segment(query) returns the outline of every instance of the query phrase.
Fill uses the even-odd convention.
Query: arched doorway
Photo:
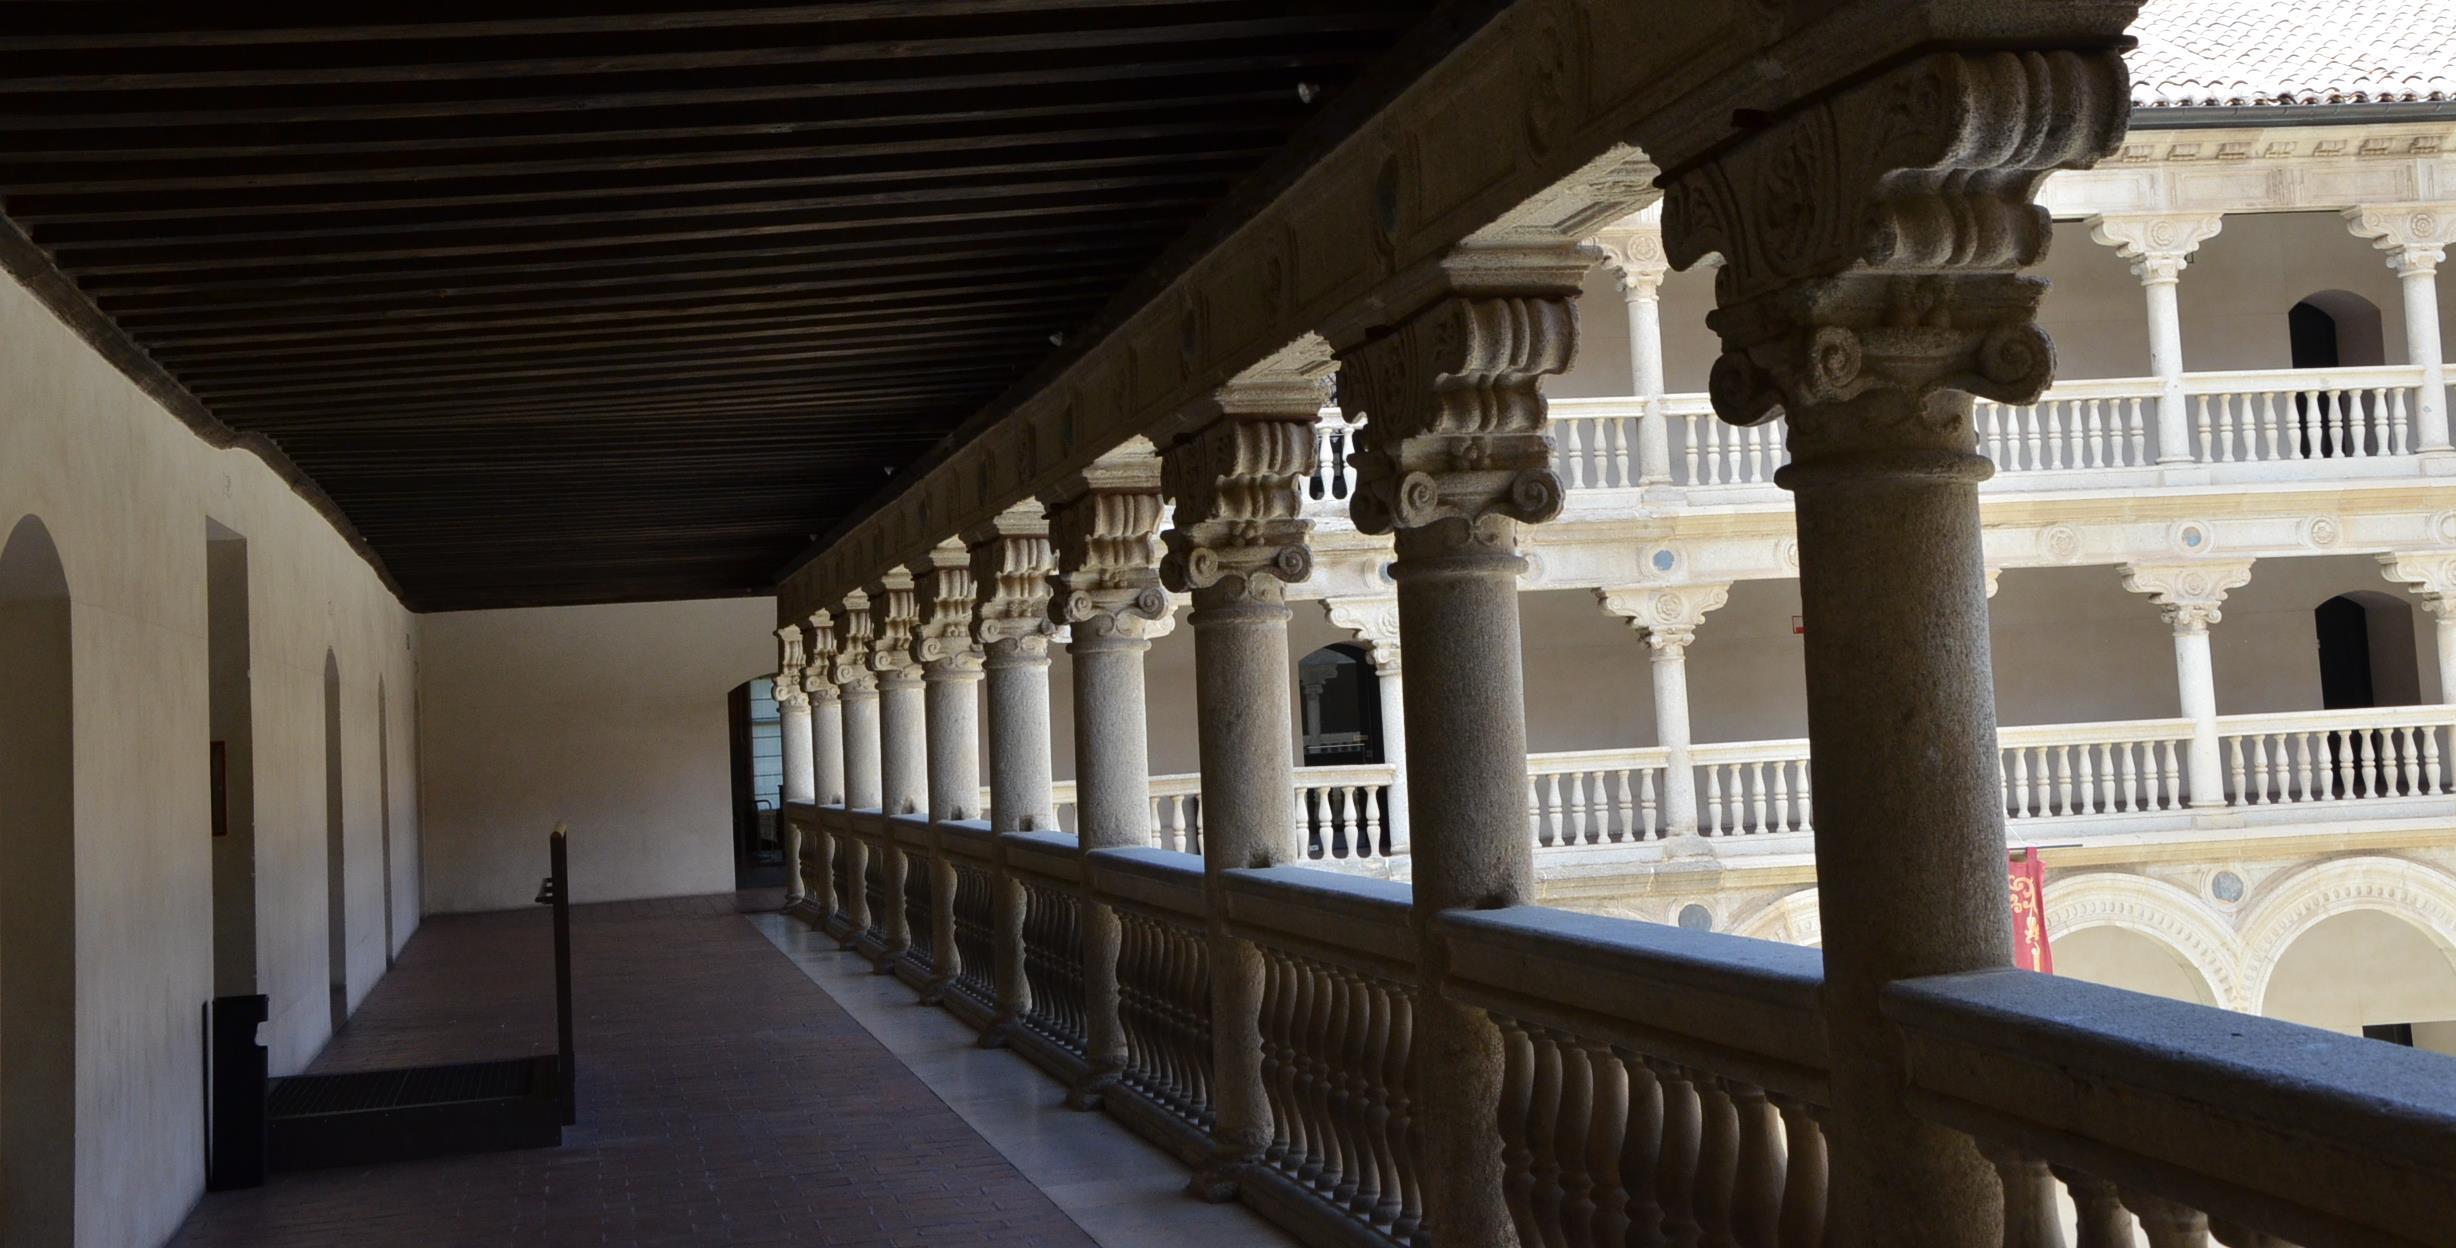
[[[74,1243],[76,1130],[75,751],[70,597],[64,567],[51,536],[39,520],[29,516],[17,522],[0,551],[0,1159],[0,1244],[41,1248]]]
[[[2409,602],[2389,594],[2358,591],[2330,598],[2313,609],[2323,707],[2333,709],[2421,704],[2420,675],[2412,608]]]
[[[328,964],[330,995],[330,1019],[332,1030],[338,1032],[348,1017],[347,918],[345,846],[345,816],[340,675],[335,656],[328,649],[324,670],[324,751],[328,910]]]
[[[1376,678],[1362,646],[1339,643],[1320,648],[1303,658],[1298,666],[1303,713],[1303,761],[1305,766],[1334,766],[1382,763],[1381,710]]]
[[[2332,915],[2307,928],[2283,950],[2270,974],[2261,1013],[2274,1018],[2456,1054],[2456,949],[2407,918],[2380,910],[2356,909]]]
[[[2319,291],[2292,305],[2287,314],[2291,364],[2296,370],[2375,365],[2386,362],[2380,309],[2362,296],[2345,290]],[[2323,388],[2294,396],[2303,458],[2386,453],[2392,448],[2375,444],[2379,435],[2378,413],[2371,410],[2366,392],[2355,390],[2336,391]]]

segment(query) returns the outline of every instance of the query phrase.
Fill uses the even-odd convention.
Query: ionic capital
[[[1176,501],[1172,526],[1162,535],[1166,552],[1159,567],[1163,584],[1177,592],[1212,591],[1208,596],[1278,604],[1287,585],[1304,582],[1312,573],[1312,555],[1307,542],[1313,524],[1301,516],[1305,489],[1315,466],[1315,421],[1328,396],[1326,375],[1237,381],[1215,393],[1200,426],[1165,451],[1162,470],[1163,490]]]
[[[1325,599],[1324,604],[1329,620],[1334,626],[1350,631],[1370,644],[1370,660],[1377,671],[1399,671],[1402,660],[1397,603],[1395,597]]]
[[[2350,233],[2372,240],[2376,248],[2387,253],[2387,264],[2401,276],[2429,275],[2445,257],[2448,245],[2456,241],[2456,203],[2423,202],[2361,205],[2343,210]]]
[[[884,573],[867,587],[876,634],[869,658],[869,668],[885,682],[913,679],[918,675],[912,649],[920,617],[915,579],[907,569],[899,566]]]
[[[841,627],[833,653],[835,658],[833,680],[844,694],[874,694],[878,683],[870,667],[871,647],[875,637],[875,626],[870,597],[864,590],[854,590],[846,594],[842,604]]]
[[[2174,283],[2199,245],[2221,232],[2222,213],[2168,213],[2146,212],[2105,214],[2089,221],[2093,241],[2117,248],[2118,257],[2130,262],[2131,272],[2145,284]]]
[[[984,658],[972,635],[974,592],[969,553],[961,542],[951,538],[932,549],[915,584],[919,619],[915,627],[912,656],[933,678],[979,672]]]
[[[1707,613],[1727,604],[1730,585],[1722,583],[1673,586],[1630,586],[1598,588],[1595,592],[1599,604],[1607,611],[1623,618],[1645,639],[1659,661],[1681,658]]]
[[[2162,618],[2179,632],[2203,631],[2222,620],[2221,606],[2229,590],[2245,586],[2251,578],[2252,560],[2202,561],[2158,564],[2126,563],[2120,569],[2125,590],[2148,594],[2161,609]]]
[[[2437,550],[2433,551],[2383,554],[2377,557],[2384,577],[2389,581],[2402,584],[2419,599],[2424,610],[2442,620],[2456,618],[2456,551]]]
[[[2033,400],[2052,376],[2053,348],[2035,320],[2044,283],[2016,272],[2041,258],[2049,237],[2049,215],[2032,201],[2039,182],[2055,169],[2086,167],[2114,150],[2128,113],[2125,69],[2115,51],[1933,53],[1811,101],[1666,179],[1665,240],[1669,258],[1684,267],[1715,251],[1725,259],[1716,276],[1718,309],[1708,317],[1724,344],[1709,384],[1717,413],[1743,426],[1788,411],[1794,483],[1836,457],[1894,451],[1927,461],[1919,470],[1981,475],[1966,403],[1929,403],[1939,391],[1964,391],[2011,404]]]
[[[1441,549],[1512,548],[1519,523],[1539,523],[1557,516],[1563,503],[1563,483],[1554,471],[1540,379],[1567,370],[1575,354],[1577,321],[1574,302],[1582,275],[1596,259],[1592,248],[1579,246],[1505,251],[1463,247],[1443,263],[1442,289],[1391,327],[1341,350],[1340,393],[1345,409],[1363,416],[1361,447],[1351,458],[1359,477],[1351,511],[1359,529],[1371,534],[1425,532]]]
[[[774,699],[782,709],[792,711],[807,711],[810,704],[802,683],[808,662],[801,630],[798,625],[787,625],[777,629],[775,634],[780,644],[780,664],[772,682]]]
[[[1011,508],[964,535],[969,548],[971,575],[978,596],[972,634],[989,656],[1035,658],[1045,656],[1058,628],[1049,618],[1050,578],[1057,568],[1045,515],[1037,501]]]
[[[1633,301],[1656,298],[1660,285],[1671,268],[1664,246],[1661,222],[1662,208],[1660,200],[1598,232],[1594,242],[1603,254],[1603,264],[1617,276],[1623,296]]]
[[[1098,460],[1049,499],[1050,533],[1058,571],[1050,579],[1049,619],[1072,630],[1073,644],[1110,640],[1147,640],[1164,634],[1173,604],[1159,579],[1156,535],[1163,511],[1159,461],[1148,442],[1137,438]]]
[[[834,679],[834,655],[837,647],[833,617],[826,609],[812,611],[808,622],[809,658],[803,674],[802,689],[813,704],[835,703],[839,698],[839,691]]]

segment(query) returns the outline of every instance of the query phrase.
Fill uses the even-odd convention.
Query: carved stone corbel
[[[959,540],[950,539],[933,548],[916,583],[917,618],[911,656],[933,676],[981,671],[983,656],[972,634],[975,597],[970,553]]]
[[[1683,656],[1706,614],[1726,604],[1730,587],[1727,583],[1674,586],[1632,586],[1597,588],[1596,598],[1606,611],[1627,621],[1658,656]]]
[[[1147,442],[1137,438],[1100,459],[1049,499],[1050,537],[1059,569],[1051,577],[1050,620],[1072,629],[1076,644],[1104,639],[1151,640],[1168,633],[1172,602],[1160,582],[1156,536],[1163,510],[1160,488],[1160,462]]]
[[[1370,645],[1369,659],[1378,672],[1401,670],[1403,653],[1400,643],[1397,600],[1393,597],[1374,598],[1324,599],[1324,605],[1330,624],[1355,634]]]
[[[970,550],[972,578],[977,596],[973,630],[975,639],[990,657],[1044,658],[1058,627],[1050,620],[1049,603],[1056,560],[1044,511],[1036,502],[1011,508],[965,535]]]
[[[2160,609],[2162,618],[2179,632],[2204,632],[2223,618],[2221,608],[2227,593],[2250,582],[2253,560],[2238,560],[2124,564],[2121,569],[2123,587],[2130,592],[2147,594]]]
[[[847,593],[842,602],[841,631],[837,634],[833,657],[833,679],[843,693],[850,695],[875,694],[878,682],[869,665],[870,647],[874,637],[874,627],[870,599],[865,591],[855,590]]]
[[[2376,557],[2384,578],[2404,586],[2417,597],[2426,612],[2443,622],[2456,619],[2456,551],[2443,551],[2385,553]],[[2456,680],[2456,672],[2442,677]]]
[[[1308,540],[1313,523],[1301,516],[1305,489],[1315,466],[1315,422],[1328,394],[1325,374],[1298,375],[1238,381],[1214,393],[1207,418],[1163,455],[1162,487],[1176,502],[1173,525],[1162,536],[1166,552],[1160,563],[1160,579],[1172,591],[1195,594],[1198,610],[1240,600],[1273,604],[1282,603],[1286,586],[1308,580],[1314,566]]]
[[[2445,258],[2448,246],[2456,243],[2456,203],[2388,203],[2361,205],[2343,210],[2351,234],[2370,240],[2377,249],[2386,253],[2386,262],[2400,277],[2431,274]]]
[[[833,679],[833,659],[837,643],[832,613],[822,608],[812,612],[808,618],[808,661],[803,673],[802,690],[814,705],[835,702],[839,697],[839,690]]]
[[[884,573],[867,587],[877,634],[872,643],[868,664],[884,685],[919,678],[918,665],[911,652],[920,617],[915,579],[906,568],[896,567]]]
[[[804,688],[804,677],[808,662],[801,629],[795,625],[787,625],[775,630],[780,646],[780,665],[772,681],[774,697],[781,709],[792,711],[807,711],[811,702]]]
[[[2224,220],[2221,213],[2148,213],[2104,214],[2089,221],[2093,241],[2116,248],[2118,257],[2129,262],[2132,274],[2145,284],[2174,283],[2200,244],[2219,234]]]

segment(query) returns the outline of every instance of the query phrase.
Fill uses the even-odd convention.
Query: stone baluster
[[[2421,366],[2423,377],[2414,415],[2415,451],[2437,459],[2452,458],[2450,421],[2447,409],[2447,378],[2440,329],[2435,273],[2450,243],[2456,240],[2456,203],[2399,203],[2355,206],[2343,213],[2353,234],[2372,240],[2401,279],[2408,363]]]
[[[822,608],[811,613],[808,626],[809,660],[803,674],[803,688],[811,706],[812,801],[819,807],[843,807],[846,795],[842,708],[840,694],[832,673],[836,643],[832,613]],[[833,862],[833,838],[821,822],[811,833],[814,843],[805,856],[811,867],[806,893],[813,925],[822,925],[841,908]]]
[[[1447,999],[1440,987],[1447,960],[1430,920],[1444,910],[1518,905],[1533,900],[1533,848],[1523,830],[1528,775],[1518,601],[1520,526],[1549,520],[1560,511],[1564,486],[1554,470],[1539,379],[1566,370],[1575,351],[1575,294],[1596,257],[1590,247],[1465,247],[1442,260],[1422,303],[1333,341],[1340,354],[1342,398],[1366,420],[1352,515],[1365,533],[1394,533],[1399,633],[1416,671],[1405,689],[1407,723],[1426,730],[1411,741],[1408,777],[1414,907],[1424,994],[1416,1021],[1416,1048],[1427,1077],[1417,1099],[1429,1232],[1446,1242],[1504,1247],[1518,1242],[1503,1190],[1503,1158],[1492,1125],[1504,1066],[1501,1036],[1486,1014]]]
[[[2126,72],[2116,50],[1931,52],[1807,99],[1666,176],[1666,252],[1676,265],[1721,253],[1713,327],[1723,343],[1709,386],[1718,416],[1746,426],[1785,416],[1791,459],[1775,480],[1795,495],[1809,736],[1817,764],[1814,814],[1832,1061],[1830,1233],[1836,1243],[1994,1248],[2002,1242],[2000,1182],[1969,1139],[1909,1112],[1901,1038],[1879,1008],[1883,987],[1896,980],[2011,965],[2010,924],[1977,486],[1992,468],[1978,452],[1971,394],[2008,404],[2034,401],[2051,378],[2053,349],[2035,319],[2045,283],[2017,274],[2044,254],[2050,222],[2032,196],[2049,171],[2090,165],[2116,148],[2127,116]]]
[[[933,548],[916,587],[920,616],[911,653],[922,669],[925,686],[927,797],[931,823],[977,819],[980,815],[978,688],[983,678],[984,656],[972,634],[974,599],[970,553],[960,540],[950,539]],[[955,870],[934,826],[928,867],[931,904],[931,972],[921,991],[924,1002],[936,1004],[963,969],[955,938]]]
[[[1408,764],[1401,649],[1398,633],[1398,611],[1396,597],[1324,600],[1331,624],[1353,632],[1370,645],[1369,659],[1376,673],[1384,764],[1390,768],[1392,776],[1387,793],[1385,824],[1390,855],[1409,854]]]
[[[2456,551],[2441,550],[2378,555],[2383,575],[2390,581],[2403,584],[2418,598],[2423,609],[2434,619],[2440,703],[2456,705]]]
[[[1159,582],[1155,535],[1162,514],[1159,461],[1147,441],[1137,438],[1103,457],[1046,499],[1058,571],[1051,577],[1050,619],[1071,629],[1078,838],[1083,851],[1144,846],[1152,829],[1143,662],[1151,641],[1171,628],[1171,601]],[[1116,913],[1086,897],[1081,910],[1088,1074],[1067,1098],[1075,1109],[1098,1108],[1101,1095],[1121,1074],[1127,1057],[1116,976],[1120,931]]]
[[[1665,751],[1662,824],[1666,853],[1704,853],[1705,847],[1697,835],[1700,823],[1692,747],[1685,655],[1705,614],[1727,603],[1728,583],[1673,586],[1635,586],[1597,589],[1597,598],[1606,610],[1628,621],[1650,647],[1657,744]]]
[[[868,663],[874,632],[869,594],[857,589],[844,596],[839,648],[835,651],[834,677],[840,691],[845,794],[844,805],[849,819],[853,812],[876,812],[882,805],[879,696],[877,680]],[[846,838],[842,888],[847,929],[842,935],[844,947],[850,949],[871,921],[866,884],[868,846],[861,839]]]
[[[1663,484],[1671,480],[1671,462],[1660,315],[1660,286],[1670,268],[1663,249],[1659,201],[1598,234],[1597,241],[1617,278],[1627,306],[1632,386],[1642,408],[1638,432],[1638,485]]]
[[[2090,221],[2093,240],[2117,248],[2119,257],[2131,262],[2132,273],[2142,282],[2146,299],[2151,373],[2160,383],[2157,411],[2159,464],[2189,464],[2199,459],[2198,446],[2183,389],[2184,370],[2177,292],[2179,276],[2198,245],[2220,232],[2222,214],[2209,213],[2128,213],[2103,215]]]
[[[812,752],[812,719],[810,699],[802,684],[807,663],[801,627],[789,624],[776,629],[780,650],[780,666],[772,681],[773,697],[779,707],[781,782],[777,829],[786,869],[784,909],[797,911],[805,898],[800,862],[800,827],[789,814],[789,806],[813,804],[815,779]]]
[[[1057,630],[1048,617],[1049,577],[1056,569],[1046,521],[1038,503],[1014,507],[967,534],[978,601],[972,630],[984,653],[989,737],[990,819],[998,834],[1058,830],[1052,799],[1049,687],[1050,643]],[[1022,887],[1004,870],[1005,850],[997,847],[992,887],[994,1017],[981,1038],[984,1048],[1001,1046],[1022,1022],[1031,1005],[1024,955],[1025,896]]]
[[[1288,797],[1294,787],[1291,710],[1285,687],[1290,661],[1284,589],[1311,575],[1310,521],[1301,518],[1305,488],[1315,464],[1315,420],[1327,396],[1327,358],[1240,378],[1219,390],[1186,419],[1190,431],[1164,450],[1163,487],[1176,503],[1160,573],[1169,590],[1191,594],[1196,669],[1195,692],[1204,823],[1202,851],[1206,881],[1215,894],[1225,870],[1286,865],[1304,856]],[[1233,1199],[1245,1168],[1259,1163],[1272,1138],[1272,1118],[1261,1071],[1262,958],[1255,946],[1227,932],[1224,899],[1213,896],[1208,940],[1214,1075],[1210,1158],[1196,1172],[1190,1189],[1207,1201]]]
[[[914,579],[907,568],[890,569],[868,587],[877,628],[869,663],[878,680],[881,811],[887,816],[923,814],[927,808],[924,682],[919,664],[912,659],[912,635],[919,618]],[[877,970],[884,975],[911,951],[912,932],[905,898],[911,864],[906,854],[894,845],[893,826],[882,821],[884,937]]]
[[[2173,630],[2181,714],[2192,721],[2193,734],[2186,761],[2185,781],[2191,807],[2200,808],[2223,807],[2226,800],[2209,632],[2222,617],[2220,607],[2228,591],[2249,583],[2251,559],[2160,564],[2126,564],[2121,567],[2125,589],[2150,595]]]

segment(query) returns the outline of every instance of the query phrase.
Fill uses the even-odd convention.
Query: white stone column
[[[2382,555],[2378,557],[2385,578],[2407,586],[2434,620],[2438,674],[2438,700],[2444,704],[2456,704],[2456,552],[2441,550]]]
[[[868,665],[874,634],[870,598],[864,591],[856,590],[845,595],[834,674],[840,692],[845,786],[845,809],[849,819],[854,812],[875,812],[882,807],[879,698],[876,677]],[[841,935],[848,950],[872,922],[867,893],[868,846],[858,838],[846,839],[841,888],[846,929]]]
[[[992,828],[1001,835],[1059,829],[1053,810],[1048,673],[1050,643],[1057,630],[1048,618],[1049,577],[1056,569],[1042,508],[1036,502],[1010,509],[967,535],[978,599],[973,633],[985,652]],[[995,1014],[980,1040],[984,1048],[1003,1045],[1028,1014],[1032,1000],[1024,970],[1025,898],[1020,884],[1006,872],[1001,842],[992,889]]]
[[[919,616],[913,576],[901,566],[885,573],[868,587],[878,632],[871,654],[871,668],[878,678],[881,811],[888,816],[924,814],[927,810],[926,713],[921,669],[910,653]],[[893,844],[893,827],[886,824],[882,880],[884,942],[877,967],[885,975],[911,951],[911,928],[906,893],[912,867],[907,854]]]
[[[2121,568],[2125,589],[2150,595],[2173,630],[2181,714],[2193,722],[2193,738],[2188,751],[2185,780],[2191,807],[2214,808],[2226,805],[2209,631],[2222,617],[2220,608],[2227,592],[2249,583],[2253,561],[2245,560],[2126,564]]]
[[[2450,242],[2456,240],[2456,202],[2364,205],[2344,210],[2352,233],[2372,240],[2401,278],[2408,362],[2422,367],[2423,378],[2414,416],[2415,451],[2435,457],[2451,457],[2450,421],[2447,409],[2447,382],[2435,274]]]
[[[795,909],[805,898],[800,858],[800,827],[789,814],[791,806],[813,804],[815,777],[812,749],[812,715],[809,697],[802,684],[807,661],[801,627],[788,624],[776,630],[780,651],[780,666],[772,681],[773,695],[779,709],[782,778],[777,816],[779,838],[786,870],[784,908]]]
[[[1549,520],[1562,508],[1563,484],[1554,470],[1539,379],[1567,370],[1576,342],[1575,298],[1596,257],[1592,247],[1520,245],[1506,248],[1461,247],[1426,277],[1421,303],[1375,318],[1387,326],[1337,334],[1343,398],[1368,424],[1351,511],[1360,531],[1394,534],[1399,631],[1416,678],[1407,684],[1413,891],[1424,987],[1416,1016],[1417,1068],[1440,1073],[1417,1088],[1427,1220],[1444,1242],[1502,1248],[1519,1243],[1504,1194],[1505,1172],[1493,1116],[1502,1091],[1503,1037],[1485,1012],[1447,999],[1440,987],[1447,952],[1431,920],[1444,910],[1522,905],[1534,898],[1532,843],[1525,830],[1526,738],[1518,595],[1520,526]]]
[[[2120,213],[2095,217],[2090,224],[2095,241],[2118,248],[2118,256],[2131,262],[2131,270],[2143,284],[2147,308],[2151,373],[2162,383],[2158,404],[2158,464],[2196,463],[2200,452],[2182,385],[2184,371],[2177,291],[2179,275],[2200,243],[2216,235],[2222,226],[2222,213]]]
[[[1703,852],[1692,745],[1685,653],[1706,613],[1727,603],[1728,583],[1673,586],[1637,586],[1597,589],[1597,599],[1606,610],[1627,620],[1650,647],[1657,743],[1666,755],[1662,803],[1662,834],[1668,854]]]
[[[1385,827],[1393,856],[1410,853],[1407,740],[1402,661],[1396,597],[1356,599],[1328,599],[1324,604],[1333,625],[1353,632],[1370,644],[1369,657],[1377,675],[1383,758],[1392,774],[1386,802]]]
[[[1618,279],[1627,306],[1633,394],[1640,400],[1643,412],[1638,431],[1639,484],[1656,484],[1671,481],[1668,417],[1664,411],[1665,384],[1659,296],[1660,286],[1670,267],[1663,250],[1661,227],[1662,204],[1658,201],[1601,232],[1597,240]]]
[[[841,696],[833,678],[835,635],[832,613],[822,608],[809,615],[809,658],[802,684],[811,705],[811,749],[814,803],[820,807],[843,807],[845,800],[845,764]],[[805,848],[805,884],[811,922],[821,927],[842,908],[834,868],[833,838],[823,817],[815,823]]]
[[[960,540],[950,539],[933,548],[916,588],[921,614],[912,653],[924,673],[928,812],[932,825],[929,856],[931,970],[921,992],[924,1003],[937,1004],[963,968],[955,937],[956,878],[938,823],[976,819],[981,815],[978,704],[985,659],[971,633],[975,598],[969,552]]]
[[[1104,457],[1046,499],[1058,572],[1052,578],[1051,621],[1071,628],[1078,838],[1083,851],[1148,844],[1152,826],[1143,664],[1151,641],[1169,631],[1172,603],[1158,580],[1156,531],[1162,514],[1158,460],[1149,443],[1138,437]],[[1080,1109],[1098,1108],[1102,1094],[1122,1073],[1127,1056],[1116,981],[1121,928],[1115,912],[1087,897],[1082,907],[1088,1075],[1069,1095],[1069,1104]]]
[[[1290,664],[1285,586],[1305,581],[1311,573],[1310,521],[1301,518],[1305,488],[1315,465],[1315,422],[1326,398],[1328,359],[1245,376],[1218,391],[1186,420],[1192,430],[1164,452],[1163,483],[1176,505],[1160,573],[1167,588],[1192,595],[1203,822],[1202,860],[1210,893],[1208,940],[1213,1054],[1211,1157],[1195,1172],[1190,1190],[1207,1201],[1233,1200],[1248,1168],[1260,1162],[1274,1135],[1262,1069],[1263,960],[1254,945],[1229,934],[1218,889],[1224,871],[1287,865],[1303,858],[1289,797],[1294,790],[1291,711],[1284,687]]]
[[[1971,394],[2006,404],[2032,402],[2050,381],[2053,347],[2035,321],[2044,283],[2018,274],[2045,254],[2050,222],[2031,200],[2048,171],[2091,164],[2117,149],[2127,113],[2127,74],[2116,50],[1930,52],[1803,101],[1668,178],[1664,242],[1674,264],[1722,254],[1712,326],[1723,344],[1710,387],[1718,416],[1746,426],[1784,415],[1791,459],[1775,479],[1795,497],[1809,738],[1815,761],[1814,828],[1824,943],[1823,1007],[1831,1051],[1829,1242],[1909,1248],[1999,1248],[2003,1241],[2002,1183],[1968,1137],[1912,1113],[1901,1034],[1882,1011],[1884,989],[1897,980],[2011,966],[2010,911],[1977,486],[1993,469],[1978,450]]]

